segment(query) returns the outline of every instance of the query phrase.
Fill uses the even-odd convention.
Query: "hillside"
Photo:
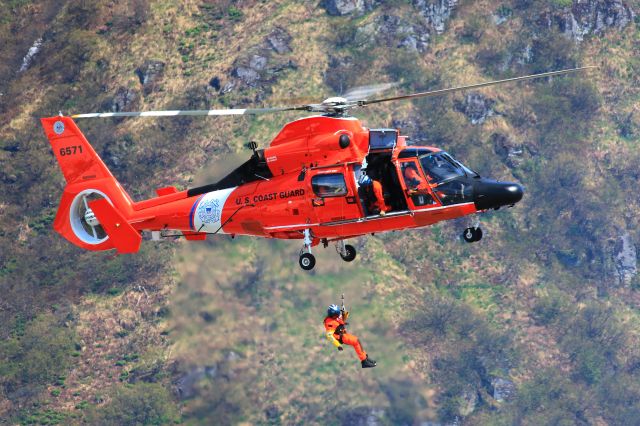
[[[0,423],[13,424],[449,424],[635,424],[640,413],[640,280],[637,269],[640,150],[640,0],[445,0],[181,1],[9,0],[0,15],[0,169]],[[389,93],[421,91],[582,65],[600,67],[587,73],[356,110],[366,127],[397,127],[415,143],[440,146],[484,176],[523,183],[527,192],[518,206],[481,216],[485,239],[474,245],[459,240],[468,220],[449,221],[426,229],[369,236],[353,240],[359,256],[352,264],[343,263],[331,248],[318,251],[318,264],[311,274],[297,267],[298,243],[220,236],[198,244],[179,240],[143,241],[141,253],[125,256],[81,251],[51,229],[64,181],[39,122],[40,117],[81,112],[269,106],[321,100],[364,84],[398,82]],[[300,115],[288,112],[277,116],[245,118],[114,119],[77,121],[86,136],[134,200],[152,197],[156,188],[174,184],[182,189],[218,176],[233,162],[250,155],[242,146],[251,139],[265,147],[284,124]],[[337,302],[342,292],[352,313],[351,327],[380,366],[362,371],[351,352],[338,353],[323,340],[321,323],[327,304]]]

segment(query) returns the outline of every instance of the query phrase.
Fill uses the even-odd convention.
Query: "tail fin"
[[[54,117],[41,119],[45,132],[52,146],[54,154],[61,168],[68,185],[89,180],[107,178],[115,179],[106,166],[81,132],[73,120],[67,117]]]
[[[71,118],[59,116],[41,119],[45,133],[51,144],[55,156],[67,182],[54,223],[54,229],[71,242],[80,247],[91,250],[103,250],[122,247],[115,239],[121,238],[122,233],[110,233],[108,225],[103,226],[90,207],[97,200],[106,199],[117,212],[120,219],[127,220],[131,215],[133,202],[100,158]],[[104,214],[97,215],[104,218]],[[133,236],[128,235],[130,241]]]

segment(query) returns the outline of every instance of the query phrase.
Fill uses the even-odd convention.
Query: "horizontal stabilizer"
[[[178,192],[177,188],[176,188],[173,186],[167,186],[169,187],[165,187],[156,189],[156,192],[158,196],[162,196],[171,194],[176,193]]]
[[[111,204],[108,200],[105,198],[89,202],[89,206],[107,234],[119,254],[130,253],[134,253],[138,251],[142,240],[142,237]]]
[[[191,241],[201,241],[206,239],[207,234],[205,233],[189,232],[183,233],[183,234],[186,240]]]

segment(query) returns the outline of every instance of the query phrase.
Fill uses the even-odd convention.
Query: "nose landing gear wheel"
[[[299,263],[300,265],[303,270],[310,270],[314,268],[316,261],[314,256],[310,253],[305,253],[301,255],[300,254]]]
[[[345,254],[340,253],[340,257],[346,262],[352,262],[356,257],[356,250],[354,246],[348,244],[344,246],[344,250]]]
[[[482,229],[478,227],[471,227],[465,229],[462,235],[464,240],[468,243],[476,242],[481,240],[483,235]]]

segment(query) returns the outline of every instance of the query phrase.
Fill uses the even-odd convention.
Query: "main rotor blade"
[[[186,116],[217,116],[240,115],[256,115],[286,111],[303,110],[307,110],[307,106],[298,106],[294,107],[267,108],[251,109],[228,109],[206,110],[179,110],[157,111],[131,112],[113,112],[97,113],[77,114],[70,116],[73,118],[96,118],[119,117],[163,117]]]
[[[378,103],[400,100],[437,96],[450,93],[472,89],[507,83],[527,80],[564,74],[581,71],[598,67],[596,66],[586,66],[584,67],[555,71],[518,77],[469,85],[424,92],[372,100],[364,100],[358,101],[358,106],[363,106]]]
[[[364,100],[371,96],[379,94],[390,89],[399,85],[398,81],[391,83],[384,83],[367,85],[355,87],[348,90],[343,94],[339,96],[348,100],[349,101]]]

